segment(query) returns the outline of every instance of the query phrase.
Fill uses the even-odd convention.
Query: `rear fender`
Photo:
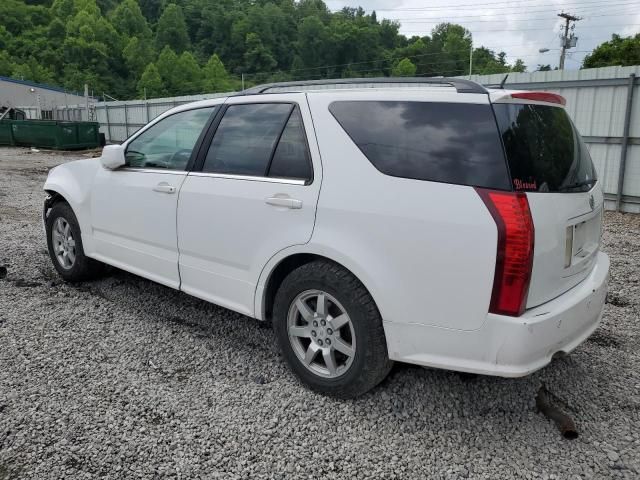
[[[273,272],[282,261],[291,256],[298,254],[305,254],[314,255],[334,262],[353,273],[369,292],[373,298],[383,318],[387,312],[384,310],[384,306],[377,303],[376,299],[382,299],[382,286],[377,283],[372,277],[367,274],[367,269],[363,267],[360,263],[353,258],[345,255],[328,245],[311,242],[303,245],[295,245],[282,250],[272,257],[263,269],[259,278],[254,299],[254,317],[260,320],[265,320],[265,296],[267,283]]]

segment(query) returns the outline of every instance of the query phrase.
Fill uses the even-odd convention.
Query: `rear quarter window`
[[[511,189],[504,153],[494,115],[490,105],[440,102],[394,101],[338,101],[331,104],[328,109],[351,139],[374,166],[381,172],[390,176],[506,190]]]
[[[596,181],[596,173],[587,147],[565,110],[561,107],[532,104],[495,104],[494,109],[503,140],[513,184],[515,190],[541,192],[573,192],[588,191]]]

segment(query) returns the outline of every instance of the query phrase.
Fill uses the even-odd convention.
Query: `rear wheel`
[[[49,254],[54,266],[62,278],[67,281],[76,282],[92,279],[103,273],[104,269],[103,264],[85,256],[82,244],[80,228],[73,210],[66,202],[58,202],[51,208],[46,219],[46,224],[47,241]]]
[[[295,270],[286,277],[276,294],[273,319],[274,329],[286,361],[303,383],[316,391],[342,398],[351,398],[367,392],[385,378],[392,365],[388,357],[381,317],[370,294],[353,274],[329,261],[314,261]]]

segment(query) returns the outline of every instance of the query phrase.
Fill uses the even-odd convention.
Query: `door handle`
[[[172,186],[165,182],[161,182],[153,188],[153,191],[163,193],[172,194],[176,192],[176,187]]]
[[[276,196],[274,197],[270,197],[265,200],[265,204],[266,203],[273,206],[284,207],[292,209],[301,209],[303,202],[300,200],[287,197],[280,197]]]

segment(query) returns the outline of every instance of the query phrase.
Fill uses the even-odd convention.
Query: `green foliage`
[[[416,67],[408,58],[404,58],[393,68],[392,72],[392,76],[402,77],[407,76],[414,76],[416,72]]]
[[[173,92],[179,87],[178,82],[178,74],[177,69],[178,57],[174,51],[169,46],[165,46],[160,54],[156,63],[159,74],[161,77],[164,84],[169,92]]]
[[[160,50],[166,46],[172,48],[175,52],[180,53],[186,50],[190,47],[190,42],[186,24],[181,7],[171,2],[164,10],[158,22],[156,37],[156,47]]]
[[[210,93],[227,91],[232,89],[231,83],[227,72],[222,62],[217,54],[213,54],[203,68],[203,75],[204,79],[203,84],[203,90]]]
[[[203,79],[201,69],[192,53],[186,51],[181,54],[175,67],[174,87],[179,86],[181,92],[185,95],[197,94],[202,92]]]
[[[12,63],[9,56],[7,52],[0,50],[0,76],[10,76],[12,72]]]
[[[130,73],[137,79],[145,69],[152,61],[154,59],[155,53],[150,42],[144,38],[141,40],[134,36],[135,37],[130,38],[123,51],[123,58]]]
[[[137,92],[139,97],[149,98],[160,97],[166,94],[166,90],[162,79],[154,63],[150,63],[144,71],[137,85]]]
[[[125,0],[117,6],[110,16],[111,22],[116,30],[122,35],[129,37],[137,37],[143,39],[147,39],[151,38],[151,30],[136,0]]]
[[[623,66],[636,65],[640,64],[640,34],[624,38],[614,34],[611,40],[603,43],[594,49],[593,52],[585,57],[583,63],[583,68],[592,68],[610,66]]]
[[[246,39],[246,51],[244,55],[245,60],[245,64],[249,73],[259,73],[271,71],[277,64],[271,53],[263,44],[258,34],[254,33],[248,33]]]
[[[398,22],[378,19],[375,13],[368,14],[361,8],[346,7],[333,14],[321,0],[0,0],[0,75],[12,75],[31,80],[58,84],[74,90],[82,90],[86,82],[96,94],[104,93],[123,99],[139,96],[146,91],[148,97],[234,90],[240,88],[240,75],[244,75],[246,86],[262,82],[335,77],[406,75],[467,75],[472,42],[471,33],[460,25],[445,23],[436,26],[429,36],[407,38],[400,34]],[[525,70],[523,61],[507,64],[505,55],[479,46],[473,50],[473,73],[498,73]],[[615,48],[631,39],[613,39]],[[621,50],[632,50],[633,44]]]

